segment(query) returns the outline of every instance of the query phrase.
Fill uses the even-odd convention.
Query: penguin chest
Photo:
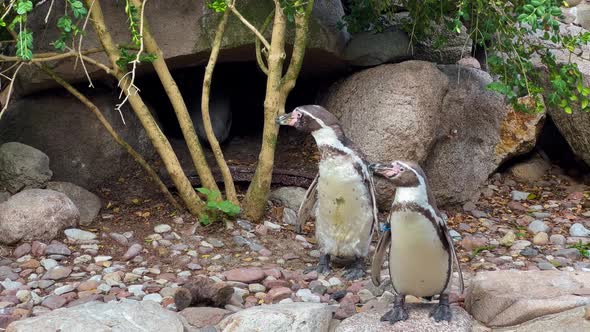
[[[390,217],[391,232],[392,236],[389,257],[389,266],[391,278],[394,289],[398,294],[411,295],[422,297],[426,297],[442,293],[447,287],[451,271],[450,266],[450,253],[444,246],[438,234],[437,227],[426,217],[418,212],[408,211],[393,212]]]
[[[373,218],[373,213],[369,190],[361,175],[355,168],[353,163],[348,156],[344,155],[320,161],[318,187],[318,201],[316,213],[316,237],[322,251],[327,254],[342,257],[363,257],[368,254]]]

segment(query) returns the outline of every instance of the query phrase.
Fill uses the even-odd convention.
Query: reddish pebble
[[[99,283],[97,281],[91,280],[81,282],[77,289],[80,291],[85,291],[94,290],[98,287]]]
[[[40,265],[39,261],[35,259],[30,259],[19,266],[23,269],[37,269]]]
[[[13,253],[14,257],[19,258],[30,253],[31,251],[31,246],[29,243],[25,243],[23,244],[22,244],[16,248],[15,249]]]
[[[224,275],[229,281],[238,281],[246,283],[250,283],[257,282],[264,279],[265,275],[264,271],[259,268],[238,268],[225,272]]]
[[[271,269],[265,269],[264,272],[266,276],[271,276],[277,279],[279,279],[283,276],[282,275],[281,271],[277,268],[273,268]]]
[[[349,292],[354,293],[359,293],[357,292],[364,288],[364,286],[363,282],[356,282],[347,288],[348,293]]]
[[[284,280],[265,280],[261,283],[268,289],[270,289],[278,287],[290,287],[291,284],[288,281]]]
[[[270,297],[272,302],[277,302],[290,297],[292,293],[291,289],[290,289],[286,287],[277,287],[272,289],[267,293]]]
[[[69,292],[61,295],[66,301],[66,303],[68,303],[76,299],[77,299],[77,293],[73,292]]]
[[[304,275],[304,280],[307,281],[316,280],[318,277],[318,272],[316,271],[312,271]]]
[[[340,300],[340,304],[349,303],[355,304],[360,302],[360,297],[357,295],[350,293],[348,293],[345,297]]]
[[[85,291],[79,291],[78,294],[78,298],[81,299],[86,299],[86,298],[95,296],[97,292],[96,290],[89,290]]]
[[[126,291],[122,291],[118,293],[117,292],[116,297],[119,299],[127,298],[131,296],[132,294]]]
[[[335,320],[336,319],[340,319],[341,320],[349,317],[355,314],[356,312],[356,308],[354,304],[350,303],[344,303],[340,305],[340,306],[336,311],[334,315]]]
[[[33,241],[31,251],[34,256],[43,256],[45,253],[47,246],[46,244],[38,241]]]
[[[53,310],[61,307],[65,305],[67,302],[66,298],[61,296],[55,295],[51,295],[46,298],[45,298],[41,304],[43,306]]]
[[[27,277],[35,271],[32,269],[26,269],[22,271],[19,274],[19,276],[25,278]]]
[[[255,232],[259,234],[260,235],[267,235],[268,231],[268,228],[266,226],[258,224],[255,228]]]
[[[259,301],[258,300],[256,297],[252,296],[248,296],[245,300],[246,303],[251,303],[255,304]]]
[[[164,307],[165,308],[172,304],[176,303],[175,302],[174,298],[168,297],[169,298],[164,298],[161,304],[163,308]]]

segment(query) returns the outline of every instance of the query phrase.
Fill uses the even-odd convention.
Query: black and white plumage
[[[277,123],[294,127],[300,131],[310,133],[314,138],[321,154],[318,174],[307,191],[299,210],[297,231],[301,231],[301,226],[313,212],[316,220],[316,236],[322,255],[318,269],[321,273],[329,271],[330,257],[347,258],[354,258],[355,262],[343,276],[349,279],[358,279],[364,274],[363,259],[367,257],[373,231],[377,221],[377,210],[372,177],[362,156],[349,139],[346,138],[337,118],[321,106],[313,105],[299,106],[292,112],[278,118]]]
[[[389,230],[385,231],[378,244],[372,263],[372,279],[374,284],[379,285],[381,267],[387,250],[389,247],[389,271],[396,298],[393,309],[385,314],[382,319],[393,323],[409,318],[404,306],[405,294],[428,298],[440,293],[439,303],[431,314],[436,321],[452,319],[448,301],[448,294],[453,273],[453,264],[457,267],[461,292],[463,291],[463,282],[461,270],[447,226],[438,209],[428,186],[426,177],[420,166],[412,162],[396,161],[386,164],[371,164],[370,168],[374,174],[387,179],[397,186],[389,218]]]

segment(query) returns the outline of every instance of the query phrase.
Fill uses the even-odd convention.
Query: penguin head
[[[373,174],[388,180],[398,187],[416,187],[420,185],[420,175],[423,179],[424,177],[422,169],[415,162],[401,161],[394,161],[390,163],[371,163],[368,168]]]
[[[339,120],[330,112],[321,106],[317,105],[306,105],[297,107],[291,112],[277,117],[276,122],[277,124],[282,125],[291,126],[302,132],[311,133],[321,129],[330,127],[338,133],[342,132],[340,125]]]

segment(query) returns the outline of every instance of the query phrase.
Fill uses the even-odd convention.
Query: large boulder
[[[151,31],[161,48],[169,66],[175,69],[183,66],[205,64],[208,59],[218,22],[222,15],[208,8],[207,1],[198,0],[148,1],[144,14],[150,25]],[[306,55],[306,62],[311,65],[317,65],[316,69],[332,72],[342,70],[344,66],[341,54],[348,40],[348,33],[338,28],[337,24],[344,12],[340,1],[318,0],[314,5],[310,27],[310,38]],[[230,15],[222,45],[219,62],[246,61],[255,61],[254,36],[248,28],[243,25],[235,15]],[[51,15],[45,24],[48,3],[41,6],[28,16],[27,27],[34,32],[35,50],[39,52],[55,52],[50,43],[59,38],[59,30],[55,27],[61,15]],[[101,4],[107,26],[115,42],[122,45],[129,43],[130,39],[127,16],[124,10],[124,3],[108,1]],[[237,2],[236,6],[243,16],[256,27],[260,27],[273,8],[272,0],[246,0]],[[36,68],[30,67],[20,71],[21,78],[18,82],[18,91],[28,93],[56,86],[55,82],[43,75]],[[75,68],[73,59],[60,61],[54,65],[54,70],[68,81],[77,82],[86,80],[84,72],[79,64]],[[84,41],[84,47],[88,49],[101,47],[91,24],[89,24]],[[107,76],[103,70],[89,63],[85,64],[94,80]],[[287,43],[292,43],[294,36],[294,23],[288,23]],[[111,66],[103,52],[88,55]],[[59,1],[53,4],[53,13],[64,12],[64,2]],[[154,70],[151,65],[141,66],[140,71],[149,71]],[[267,29],[265,36],[270,39],[271,29]]]
[[[559,313],[568,310],[590,304],[590,297],[586,296],[590,287],[590,274],[581,272],[543,271],[494,271],[478,273],[472,280],[471,286],[467,291],[465,301],[466,309],[473,317],[487,326],[494,327],[503,327],[517,325],[542,316]]]
[[[0,191],[4,190],[15,193],[23,189],[40,188],[44,188],[51,178],[53,174],[49,167],[49,159],[47,155],[40,151],[30,146],[16,142],[11,142],[0,145]]]
[[[63,229],[77,226],[80,218],[79,211],[71,200],[64,194],[52,190],[40,189],[27,189],[11,197],[6,201],[0,204],[0,243],[5,244],[11,244],[21,241],[31,241],[35,240],[44,241],[50,241],[63,231]]]
[[[379,66],[359,72],[333,85],[322,103],[340,118],[346,134],[371,161],[388,161],[403,159],[416,161],[424,168],[438,203],[442,205],[466,202],[473,197],[481,183],[507,158],[530,151],[534,146],[544,115],[538,115],[533,118],[510,115],[514,112],[506,105],[502,96],[486,89],[486,85],[493,81],[490,75],[478,69],[456,65],[437,65],[422,61],[408,61],[399,64]],[[377,180],[379,206],[386,209],[389,205],[393,187],[388,182]]]
[[[0,123],[0,143],[18,141],[35,147],[45,152],[49,158],[49,165],[53,172],[53,180],[71,182],[91,190],[109,179],[125,174],[137,164],[132,158],[112,137],[98,120],[94,114],[75,98],[64,92],[54,92],[21,99],[11,104],[7,112]],[[131,109],[124,105],[121,116],[114,106],[120,101],[115,92],[106,92],[101,89],[88,96],[98,107],[117,133],[130,144],[145,158],[149,160],[155,155],[153,148],[142,126]]]
[[[407,33],[395,28],[391,28],[381,32],[374,32],[370,31],[362,32],[352,35],[350,40],[344,52],[344,56],[351,65],[358,66],[373,66],[388,63],[394,63],[409,59],[412,57],[410,49],[410,39]]]
[[[101,208],[101,201],[99,197],[85,189],[72,183],[62,182],[49,182],[47,185],[47,189],[55,190],[55,191],[63,193],[71,199],[78,209],[80,214],[80,224],[84,226],[90,225],[97,216]]]
[[[303,302],[297,303],[277,304],[254,307],[241,311],[227,317],[217,325],[222,332],[242,332],[257,331],[262,329],[266,331],[296,332],[327,332],[329,328],[334,309],[330,306],[324,304],[308,303]]]
[[[590,331],[590,319],[585,318],[590,307],[577,307],[577,308],[565,311],[555,314],[548,315],[537,318],[519,325],[505,328],[500,328],[494,329],[494,332],[527,332],[550,331],[584,332]]]
[[[69,308],[62,308],[43,315],[14,322],[7,327],[6,332],[29,332],[52,331],[72,332],[85,331],[103,332],[112,331],[141,332],[158,332],[162,331],[181,332],[185,331],[181,316],[163,308],[154,301],[141,301],[123,300],[119,302],[113,301],[108,303],[92,302]]]
[[[381,321],[380,319],[390,308],[382,308],[369,311],[354,315],[342,321],[335,330],[335,332],[370,332],[374,331],[393,332],[425,332],[430,331],[435,332],[472,332],[473,319],[463,308],[456,306],[451,306],[452,314],[452,320],[449,322],[436,322],[428,315],[434,309],[434,304],[412,303],[414,304],[407,304],[409,319],[392,325],[387,321]]]

